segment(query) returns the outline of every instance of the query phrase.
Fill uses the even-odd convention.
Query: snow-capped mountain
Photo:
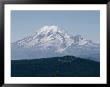
[[[90,40],[88,40],[82,36],[81,35],[73,36],[72,36],[65,32],[60,29],[59,27],[55,26],[45,26],[43,27],[33,34],[21,40],[19,40],[11,44],[11,48],[12,48],[11,52],[12,56],[12,60],[27,59],[45,58],[60,56],[69,55],[70,55],[86,58],[87,58],[97,61],[99,61],[100,49],[99,50],[100,46],[99,48],[100,45],[96,43],[94,43]]]

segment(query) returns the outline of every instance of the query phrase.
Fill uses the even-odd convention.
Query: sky
[[[30,35],[35,32],[39,29],[45,26],[57,26],[66,32],[74,36],[79,34],[90,40],[94,41],[99,43],[100,41],[100,11],[82,11],[69,10],[61,11],[46,11],[28,10],[29,11],[23,10],[17,10],[19,11],[14,10],[12,11],[11,12],[11,43],[12,43],[18,40],[25,38],[25,37]]]

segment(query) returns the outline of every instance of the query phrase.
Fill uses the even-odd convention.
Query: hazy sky
[[[12,11],[11,14],[11,42],[14,42],[23,38],[29,35],[30,35],[42,27],[46,25],[49,26],[53,25],[56,26],[57,26],[61,28],[65,31],[73,35],[74,36],[78,34],[80,34],[84,36],[86,38],[92,40],[96,42],[99,42],[100,40],[100,11],[33,11],[35,10],[31,11],[25,11],[21,10],[23,11]]]

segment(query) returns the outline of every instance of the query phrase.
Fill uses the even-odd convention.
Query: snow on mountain
[[[99,61],[99,44],[94,43],[90,40],[88,40],[80,35],[74,36],[72,36],[65,32],[60,29],[59,27],[55,26],[45,26],[43,27],[33,34],[21,40],[19,40],[11,44],[12,48],[11,52],[12,56],[13,61],[14,60],[23,59],[33,59],[37,58],[54,57],[58,56],[71,55],[81,57],[87,58],[91,57],[90,58],[96,61]]]

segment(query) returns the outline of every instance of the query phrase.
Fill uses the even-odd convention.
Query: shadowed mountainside
[[[90,60],[79,58],[72,56],[63,56],[65,57],[61,57],[45,58],[38,59],[24,60],[11,60],[11,76],[14,77],[99,77],[100,75],[100,62],[98,62]]]

